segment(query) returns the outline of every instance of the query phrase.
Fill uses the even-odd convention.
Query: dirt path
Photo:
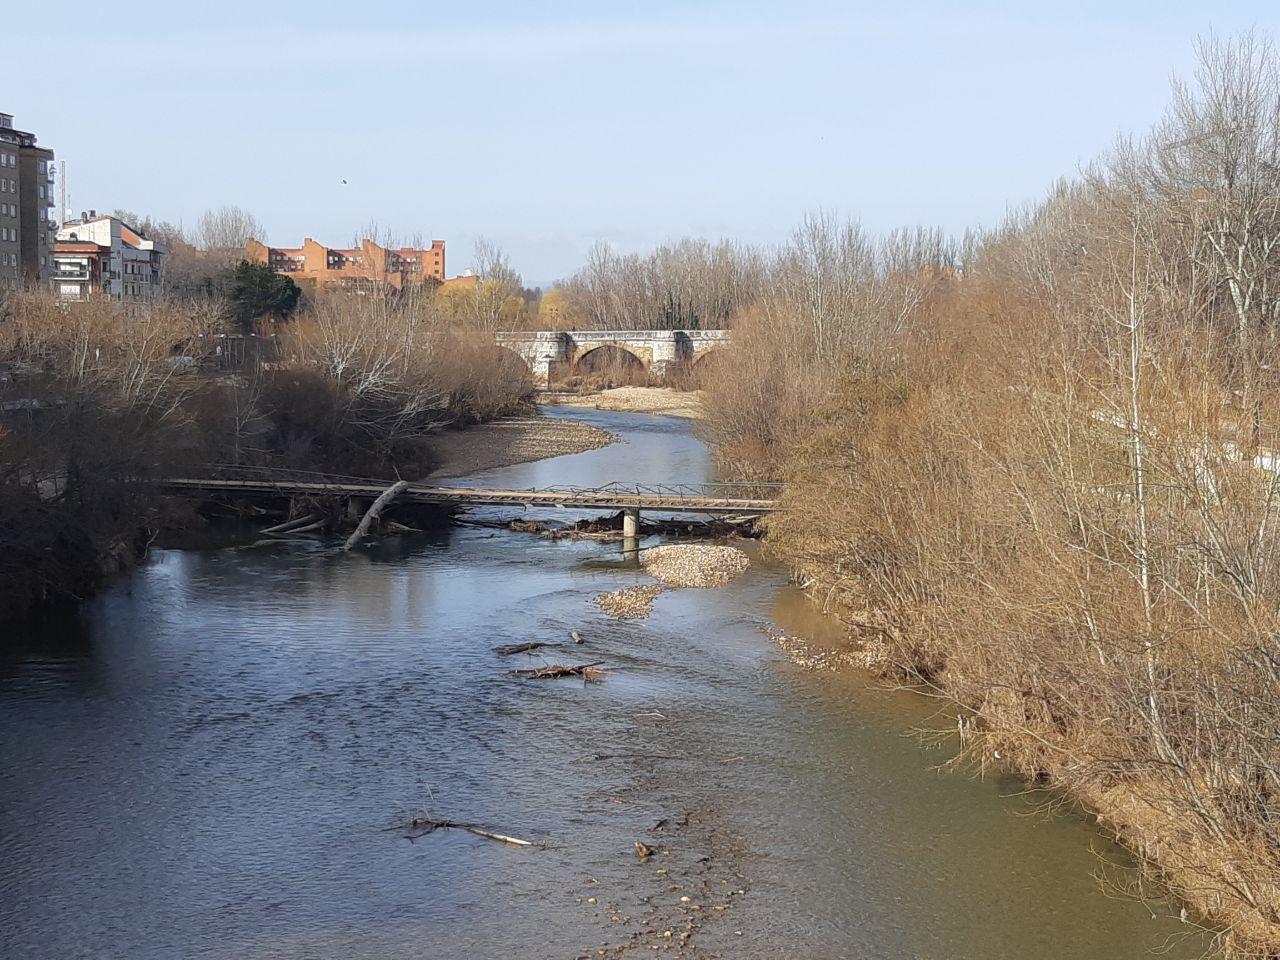
[[[595,449],[613,443],[617,438],[607,431],[580,421],[537,416],[506,419],[441,433],[434,441],[434,449],[440,465],[426,477],[432,479],[461,476],[485,470]]]

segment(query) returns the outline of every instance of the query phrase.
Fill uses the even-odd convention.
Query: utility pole
[[[58,225],[60,229],[65,223],[67,218],[67,194],[66,163],[65,159],[60,161],[60,167],[59,185],[60,191],[60,206],[58,218]]]

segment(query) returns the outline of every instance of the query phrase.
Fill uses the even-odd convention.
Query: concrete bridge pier
[[[624,539],[631,539],[638,538],[639,534],[640,520],[640,510],[632,508],[623,510],[623,535]]]
[[[638,558],[639,552],[640,510],[633,508],[623,510],[623,551],[625,556]]]

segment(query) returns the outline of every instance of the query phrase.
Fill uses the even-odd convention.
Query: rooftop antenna
[[[65,159],[60,161],[60,173],[59,178],[60,198],[59,227],[66,223],[67,219],[67,190],[66,163]]]

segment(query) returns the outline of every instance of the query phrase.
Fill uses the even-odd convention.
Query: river
[[[460,527],[338,556],[330,543],[154,551],[149,562],[71,615],[5,638],[0,681],[0,958],[96,958],[562,958],[630,945],[694,957],[1131,960],[1162,945],[1173,958],[1198,956],[1206,942],[1136,901],[1108,896],[1095,874],[1131,882],[1125,856],[1079,816],[1049,814],[1015,782],[940,771],[950,746],[927,747],[918,732],[943,722],[923,697],[881,689],[860,675],[809,672],[787,661],[761,629],[770,624],[821,637],[832,630],[756,549],[752,568],[726,589],[663,593],[647,622],[614,621],[589,602],[597,593],[648,580],[613,545]],[[699,482],[711,475],[707,450],[676,417],[551,410],[611,429],[622,441],[601,450],[493,471],[467,481],[519,486],[610,481]],[[604,683],[520,680],[493,647],[522,640],[566,641],[575,628],[587,642],[558,652],[564,660],[604,660],[612,669]],[[479,823],[539,845],[522,849],[451,829],[410,840],[396,824],[418,813]],[[641,863],[636,840],[659,851]]]

